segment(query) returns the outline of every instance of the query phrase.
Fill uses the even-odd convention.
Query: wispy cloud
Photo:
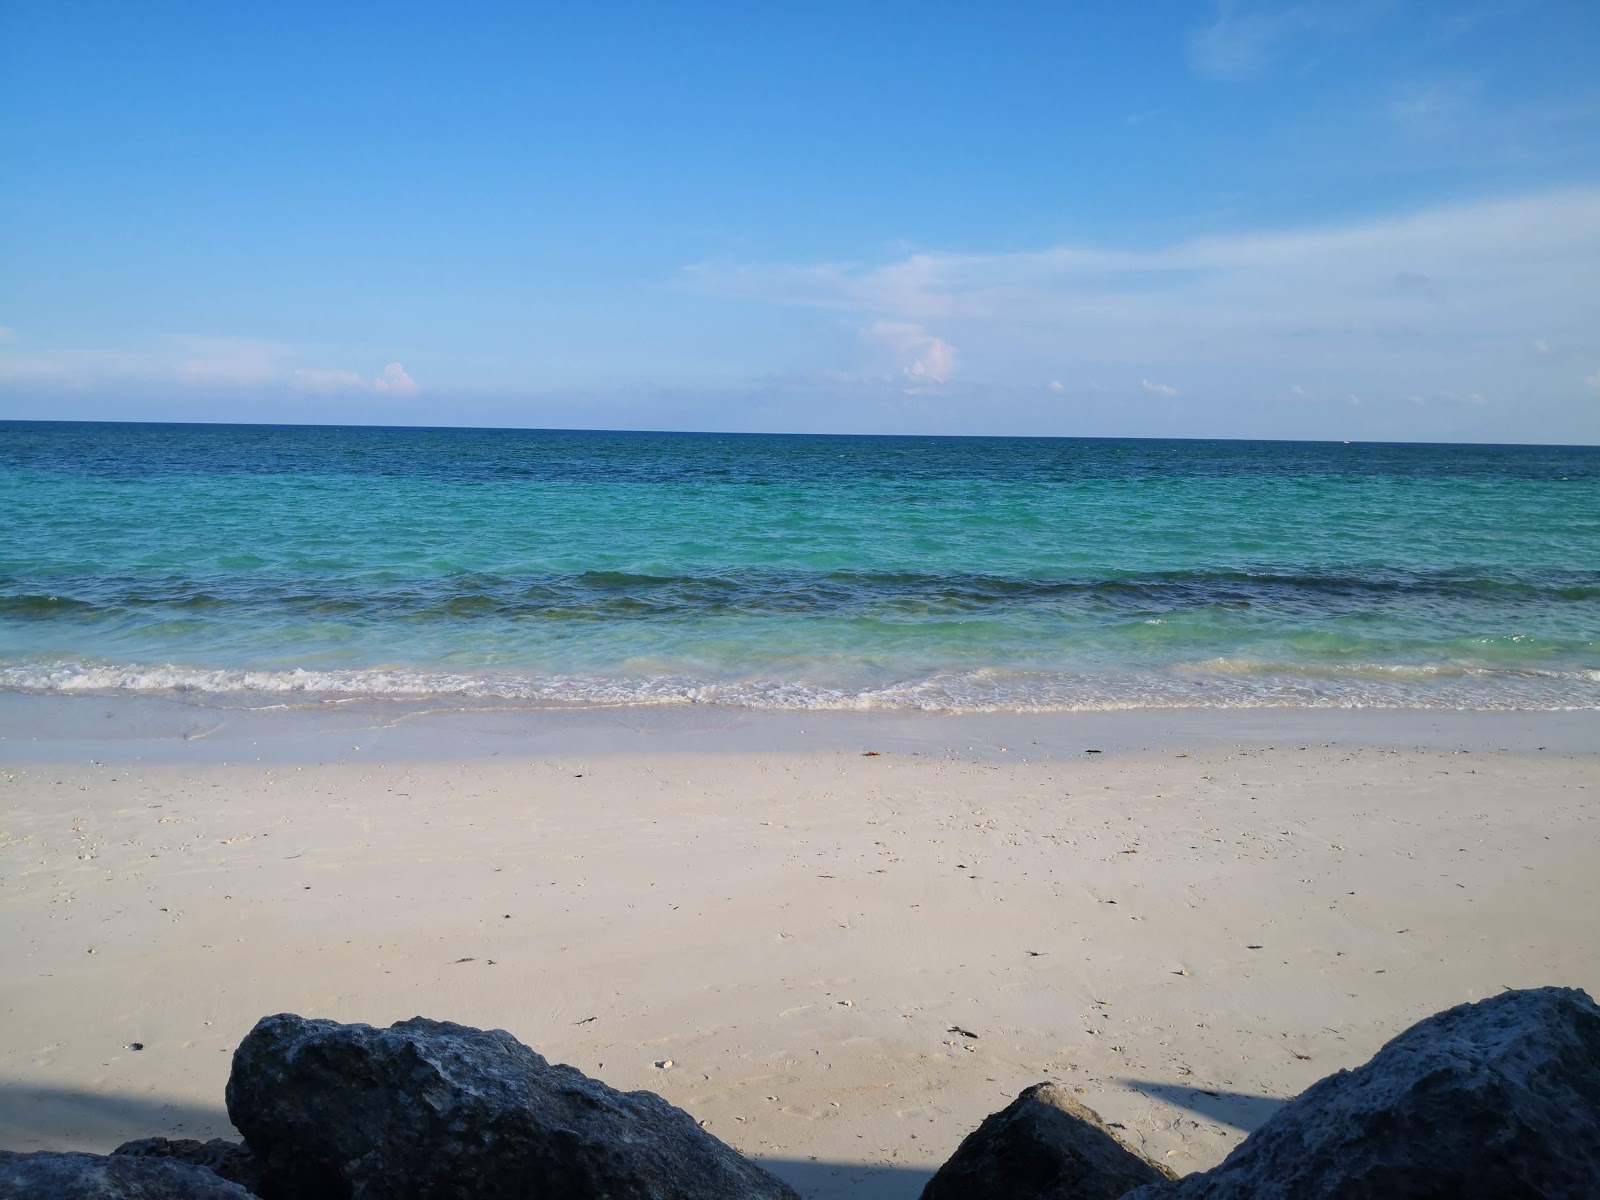
[[[1510,19],[1524,16],[1537,5],[1538,0],[1488,0],[1481,3],[1460,2],[1447,7],[1440,17],[1440,30],[1447,39],[1455,39],[1475,33],[1488,26]]]
[[[1369,0],[1346,0],[1342,4],[1316,0],[1288,3],[1257,0],[1214,0],[1211,19],[1191,36],[1189,49],[1191,65],[1202,75],[1219,80],[1243,79],[1264,72],[1276,58],[1307,36],[1340,34],[1367,25],[1384,7]]]
[[[1388,101],[1387,112],[1389,119],[1405,133],[1414,136],[1435,138],[1458,135],[1464,127],[1476,124],[1481,115],[1477,104],[1480,86],[1477,80],[1436,78],[1409,82],[1398,89]]]
[[[187,389],[224,392],[275,388],[308,395],[369,394],[412,397],[422,388],[400,363],[393,361],[372,377],[347,369],[300,365],[301,354],[292,346],[266,339],[177,335],[130,349],[32,347],[10,330],[0,340],[0,382],[74,388],[91,387],[106,383],[175,385]]]
[[[349,392],[366,390],[373,385],[356,371],[316,368],[300,368],[290,373],[289,380],[292,390],[302,394],[319,395],[333,395]]]
[[[165,346],[151,349],[142,358],[148,370],[163,373],[162,357],[170,352],[180,355],[171,370],[183,384],[200,387],[258,387],[283,378],[291,369],[286,365],[293,356],[289,347],[265,340],[244,338],[184,337],[168,338]]]
[[[1141,389],[1149,393],[1167,397],[1177,397],[1179,393],[1178,389],[1166,383],[1151,380],[1143,377],[1140,381]]]
[[[965,377],[1018,385],[1057,374],[1064,363],[1137,392],[1169,371],[1184,372],[1186,394],[1259,381],[1264,394],[1282,395],[1293,384],[1314,385],[1315,395],[1428,395],[1441,388],[1505,397],[1559,385],[1534,345],[1582,344],[1600,324],[1600,187],[1425,210],[1388,219],[1329,227],[1234,234],[1141,249],[1061,245],[1028,252],[985,254],[926,251],[879,263],[701,264],[687,276],[695,288],[763,303],[814,308],[867,317],[868,339],[898,348],[908,373],[931,380],[951,378],[959,344]]]

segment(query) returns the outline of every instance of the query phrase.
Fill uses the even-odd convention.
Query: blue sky
[[[103,3],[0,1],[0,417],[335,421],[400,424],[1600,442],[1600,4],[1551,0],[1419,3],[886,4]]]

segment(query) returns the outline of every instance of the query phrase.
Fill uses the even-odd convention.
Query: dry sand
[[[713,746],[670,736],[529,746],[513,741],[451,757],[448,738],[408,755],[392,731],[377,748],[283,746],[241,763],[109,742],[97,763],[75,748],[12,755],[0,783],[0,1147],[102,1149],[143,1134],[230,1135],[221,1100],[232,1048],[260,1015],[281,1011],[381,1024],[418,1014],[508,1030],[536,1049],[624,1089],[654,1089],[812,1195],[910,1196],[983,1116],[1038,1080],[1060,1079],[1149,1153],[1183,1173],[1212,1165],[1280,1103],[1323,1075],[1358,1063],[1423,1014],[1515,986],[1600,984],[1597,758],[1585,724],[1559,750],[1386,746],[1381,715],[1333,745],[1293,740],[1176,736],[1092,755],[1067,718],[1060,746],[1034,747],[1027,722],[988,722],[989,743],[968,751],[961,726],[928,718],[920,745],[900,725],[875,756],[872,725],[841,723],[821,748]]]

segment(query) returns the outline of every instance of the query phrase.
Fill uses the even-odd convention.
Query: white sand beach
[[[221,1101],[232,1049],[259,1016],[280,1011],[381,1024],[417,1014],[498,1028],[617,1087],[655,1090],[812,1195],[912,1196],[968,1131],[1030,1083],[1055,1078],[1180,1174],[1213,1165],[1284,1098],[1371,1053],[1423,1014],[1510,988],[1554,983],[1600,990],[1600,769],[1593,713],[1544,718],[1362,714],[945,718],[781,718],[546,721],[539,736],[480,736],[344,717],[275,737],[261,724],[219,735],[93,737],[85,700],[55,740],[10,734],[0,746],[0,1147],[101,1149],[140,1135],[231,1136]]]

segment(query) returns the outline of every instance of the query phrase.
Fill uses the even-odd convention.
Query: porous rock
[[[0,1200],[255,1200],[249,1191],[203,1168],[172,1160],[77,1153],[34,1152],[20,1153],[0,1151]]]
[[[1077,1101],[1063,1086],[1042,1082],[1023,1091],[1007,1108],[986,1118],[924,1187],[921,1200],[1114,1200],[1139,1185],[1175,1178],[1171,1172],[1124,1145],[1093,1111]]]
[[[628,1200],[798,1200],[794,1191],[700,1128],[689,1115],[650,1092],[621,1093],[565,1065],[552,1064],[508,1034],[416,1018],[382,1029],[282,1014],[261,1019],[236,1050],[226,1095],[229,1115],[264,1169],[264,1194],[307,1200],[496,1200],[593,1196]]]
[[[149,1137],[124,1143],[112,1151],[112,1155],[173,1160],[204,1168],[253,1192],[259,1192],[262,1182],[260,1165],[244,1144],[217,1138],[203,1142],[193,1139],[171,1139],[164,1137]]]
[[[1591,1200],[1600,1195],[1600,1008],[1581,990],[1549,987],[1508,992],[1438,1013],[1401,1032],[1363,1066],[1324,1078],[1272,1116],[1213,1170],[1187,1177],[1173,1190],[1139,1190],[1125,1200],[1263,1200],[1276,1197],[1319,1200]]]

